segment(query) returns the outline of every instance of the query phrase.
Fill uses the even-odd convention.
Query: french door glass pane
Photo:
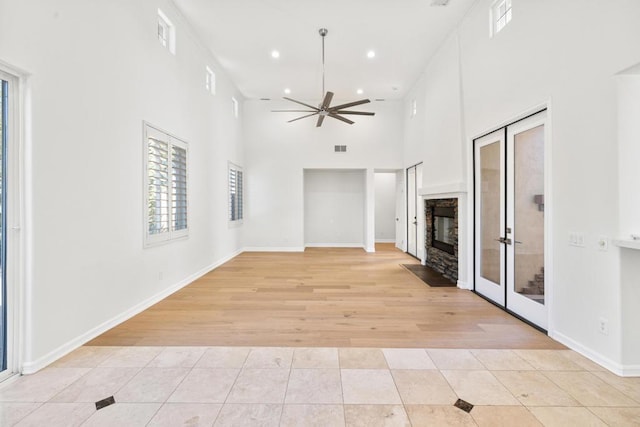
[[[500,178],[500,143],[496,142],[480,147],[480,173],[481,187],[480,198],[481,214],[481,276],[497,285],[501,285],[500,258],[500,244],[497,239],[501,236],[500,225],[500,189],[501,185]]]
[[[544,126],[541,125],[515,135],[514,140],[514,212],[515,246],[514,287],[516,292],[539,303],[544,304]]]

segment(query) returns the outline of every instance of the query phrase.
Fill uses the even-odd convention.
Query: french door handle
[[[414,220],[413,225],[417,225],[417,221],[415,221]]]
[[[506,238],[502,237],[498,239],[495,240],[497,241],[504,244],[510,245],[512,244],[512,240],[510,238]]]

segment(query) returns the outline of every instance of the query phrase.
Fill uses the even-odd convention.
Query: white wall
[[[453,35],[427,67],[422,79],[414,90],[427,102],[432,98],[434,106],[421,125],[406,124],[407,145],[404,162],[417,155],[421,141],[431,145],[423,155],[439,152],[441,157],[453,159],[461,156],[466,161],[452,162],[452,170],[437,177],[425,159],[425,185],[446,184],[462,178],[469,189],[471,139],[476,137],[546,103],[550,108],[552,144],[551,161],[551,193],[547,198],[552,227],[552,269],[545,270],[553,292],[550,322],[550,335],[618,371],[622,369],[621,343],[634,338],[621,330],[621,286],[618,248],[600,252],[595,245],[599,236],[616,236],[618,232],[618,178],[616,100],[615,74],[639,61],[640,53],[635,47],[640,35],[640,2],[621,0],[606,3],[580,0],[523,2],[514,3],[512,22],[497,36],[490,38],[487,25],[491,0],[481,0],[476,3]],[[585,233],[586,247],[580,248],[568,246],[568,234],[573,231]],[[609,335],[598,333],[598,322],[601,317],[609,321]],[[462,111],[456,111],[456,92],[462,96]],[[456,169],[455,164],[466,164],[468,169]],[[406,98],[405,110],[409,106],[412,94]],[[456,123],[462,123],[462,130],[456,130]],[[456,90],[456,74],[461,79]],[[451,123],[438,128],[436,123]]]
[[[304,212],[305,246],[364,246],[365,224],[366,177],[363,170],[304,170]]]
[[[364,117],[353,119],[357,122],[351,126],[327,117],[322,127],[316,128],[314,118],[287,123],[296,113],[272,113],[271,109],[290,109],[296,105],[281,100],[265,101],[246,100],[244,107],[245,175],[247,180],[244,230],[245,244],[248,249],[275,250],[301,250],[304,246],[304,208],[303,169],[367,169],[367,218],[373,215],[373,203],[369,194],[373,195],[373,169],[401,169],[402,155],[402,101],[373,102],[364,106],[361,110],[377,112],[374,117]],[[347,145],[347,153],[334,153],[334,145]],[[375,225],[371,222],[364,225],[367,230],[373,231]],[[372,237],[365,241],[367,248],[372,248]],[[311,104],[318,101],[308,100]],[[335,103],[344,101],[336,99]]]
[[[417,188],[422,188],[461,183],[464,179],[465,168],[462,159],[463,142],[461,134],[460,78],[458,68],[458,40],[455,34],[448,38],[429,63],[422,75],[406,98],[404,166],[407,167],[423,161],[423,178]],[[414,98],[417,103],[417,115],[411,118],[410,103]]]
[[[396,172],[380,172],[375,174],[375,240],[382,242],[395,242],[396,234]]]
[[[25,356],[25,371],[34,370],[85,341],[141,303],[202,272],[241,249],[241,228],[231,229],[227,226],[226,167],[229,160],[242,165],[241,122],[231,116],[230,97],[242,98],[209,52],[202,48],[168,0],[86,2],[77,0],[31,0],[3,2],[0,17],[0,60],[26,71],[29,75],[32,138],[27,149],[32,167],[26,173],[33,190],[26,195],[27,207],[33,222],[24,226],[32,236],[32,250],[27,255],[33,270],[28,271]],[[143,119],[189,142],[189,239],[143,250]],[[175,57],[161,47],[157,39],[157,10],[160,6],[177,27],[177,51]],[[217,72],[217,94],[213,97],[204,90],[204,71],[207,64]]]

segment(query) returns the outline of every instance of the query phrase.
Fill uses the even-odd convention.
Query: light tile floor
[[[490,350],[206,347],[82,347],[40,372],[0,385],[0,426],[292,426],[542,426],[640,426],[640,378],[619,378],[571,350]],[[453,406],[459,398],[475,405],[469,413]],[[113,396],[116,403],[97,410],[94,402]]]

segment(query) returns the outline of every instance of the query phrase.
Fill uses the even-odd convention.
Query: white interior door
[[[423,164],[418,164],[416,167],[415,193],[416,213],[416,257],[423,261],[426,259],[425,254],[425,223],[426,217],[425,213],[424,202],[418,192],[419,188],[423,185]]]
[[[416,167],[414,166],[407,169],[407,252],[417,258],[417,217],[416,206],[417,202],[416,173]]]
[[[545,212],[544,205],[545,183],[545,156],[546,110],[533,116],[509,126],[507,132],[507,229],[512,231],[506,244],[507,272],[507,308],[520,316],[545,329],[547,328],[547,301],[545,301]]]
[[[505,307],[505,246],[502,242],[505,238],[505,167],[505,136],[504,128],[475,140],[475,167],[475,287],[476,291],[500,305]]]
[[[404,251],[406,250],[405,239],[406,236],[405,231],[406,229],[405,222],[405,185],[404,174],[402,170],[396,172],[396,215],[395,219],[396,223],[396,247]]]

